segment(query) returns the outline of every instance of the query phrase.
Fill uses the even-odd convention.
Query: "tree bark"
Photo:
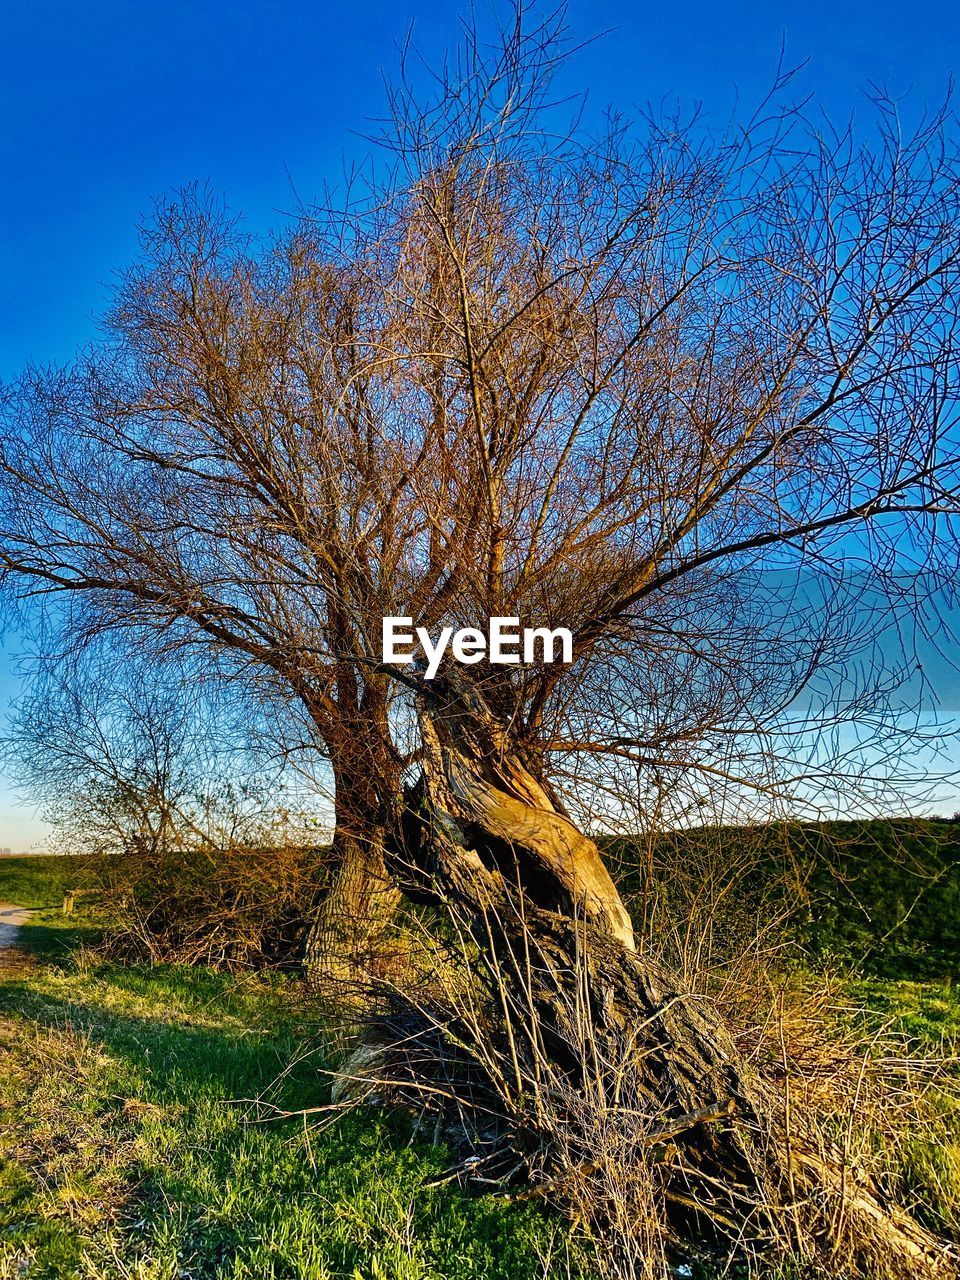
[[[308,929],[303,948],[304,971],[311,986],[342,998],[364,981],[366,975],[382,954],[384,937],[399,905],[401,894],[385,863],[383,828],[371,828],[361,836],[354,834],[355,822],[349,829],[336,831],[334,839],[334,855],[337,865],[333,881]]]
[[[347,667],[339,679],[342,718],[337,736],[328,743],[333,771],[335,824],[333,855],[336,868],[331,886],[319,906],[304,940],[303,959],[305,973],[310,984],[342,999],[362,983],[367,970],[376,962],[386,933],[402,896],[384,861],[384,850],[388,832],[397,826],[402,797],[397,760],[392,750],[384,683],[360,682],[353,668]]]
[[[420,724],[425,760],[425,778],[431,804],[452,815],[477,837],[477,848],[487,855],[480,867],[497,893],[512,885],[534,904],[570,916],[581,916],[633,952],[635,944],[631,918],[593,840],[584,835],[561,809],[556,798],[523,762],[476,689],[451,675],[439,684],[421,711]],[[472,888],[465,883],[461,890],[468,899]],[[485,879],[479,875],[474,889]]]

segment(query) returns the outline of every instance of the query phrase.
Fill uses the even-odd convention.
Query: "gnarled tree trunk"
[[[793,1115],[783,1088],[748,1065],[709,999],[683,990],[673,975],[635,950],[628,916],[595,844],[573,826],[517,755],[475,690],[453,680],[442,682],[420,709],[425,755],[423,780],[407,811],[403,845],[393,851],[392,864],[411,894],[455,904],[460,919],[466,918],[481,966],[497,976],[483,1047],[469,1044],[476,1025],[442,1008],[417,1025],[426,1008],[422,1000],[388,999],[384,1024],[403,1035],[405,1064],[419,1061],[408,1046],[421,1043],[421,1064],[433,1049],[461,1065],[447,1067],[442,1090],[456,1093],[456,1078],[489,1079],[492,1051],[520,1081],[545,1081],[544,1092],[561,1097],[561,1125],[569,1130],[565,1162],[554,1169],[559,1182],[579,1177],[598,1204],[604,1196],[595,1144],[610,1115],[584,1122],[582,1100],[598,1062],[617,1075],[614,1093],[631,1098],[617,1149],[648,1166],[672,1220],[701,1233],[707,1224],[745,1250],[768,1251],[841,1273],[911,1278],[956,1275],[956,1256],[899,1206],[888,1202],[870,1178],[846,1166],[843,1156],[807,1116]],[[516,1102],[510,1123],[514,1150],[537,1144],[539,1100]],[[587,1009],[589,1049],[583,1053],[583,1027],[572,1026]],[[541,1178],[551,1182],[550,1155],[537,1157]]]

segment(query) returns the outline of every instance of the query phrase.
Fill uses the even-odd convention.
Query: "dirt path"
[[[6,902],[0,902],[0,949],[12,946],[16,940],[20,927],[28,922],[33,913],[29,910]]]
[[[21,926],[29,922],[34,912],[10,903],[0,902],[0,972],[21,969],[28,958],[15,946]]]

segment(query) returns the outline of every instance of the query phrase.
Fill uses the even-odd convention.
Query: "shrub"
[[[312,908],[322,891],[329,873],[328,849],[306,844],[226,842],[218,845],[172,841],[145,848],[133,846],[111,856],[89,860],[88,881],[94,887],[108,922],[103,944],[109,955],[160,962],[215,964],[235,969],[294,961]]]

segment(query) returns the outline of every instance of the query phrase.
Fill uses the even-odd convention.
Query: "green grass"
[[[0,858],[0,901],[10,902],[33,909],[59,907],[66,892],[77,887],[78,865],[75,859],[67,856],[15,856]]]
[[[879,1052],[887,1052],[905,1062],[904,1081],[912,1081],[912,1091],[922,1090],[923,1101],[915,1122],[898,1135],[891,1162],[900,1199],[912,1205],[917,1216],[933,1229],[956,1240],[960,1239],[960,1076],[960,994],[952,981],[919,982],[870,978],[846,983],[845,995],[855,1018],[876,1041]]]
[[[371,1108],[320,1124],[316,1114],[278,1117],[278,1112],[322,1107],[328,1100],[329,1047],[298,981],[288,974],[233,976],[202,968],[126,966],[101,963],[85,945],[93,924],[59,914],[64,875],[53,859],[10,859],[21,866],[0,870],[0,896],[40,908],[20,936],[24,962],[0,965],[0,1280],[66,1280],[108,1277],[154,1280],[529,1280],[590,1275],[588,1245],[535,1204],[510,1204],[500,1196],[471,1197],[446,1180],[451,1158],[402,1119]],[[943,1058],[955,1053],[960,1032],[960,996],[951,984],[870,979],[843,983],[841,1002],[871,1036]],[[894,1180],[932,1227],[960,1237],[960,1106],[953,1086],[929,1094],[930,1124],[903,1138],[891,1157]]]
[[[458,1280],[462,1277],[521,1278],[550,1275],[583,1274],[582,1254],[558,1221],[533,1206],[509,1205],[498,1197],[473,1198],[443,1180],[450,1160],[445,1150],[418,1139],[405,1122],[373,1110],[351,1113],[324,1129],[300,1117],[265,1121],[269,1106],[292,1109],[322,1105],[328,1096],[324,1043],[296,981],[280,977],[235,978],[201,969],[125,967],[89,963],[82,952],[72,962],[48,949],[60,933],[51,922],[23,930],[34,963],[0,977],[0,1279],[134,1276],[141,1280],[279,1280],[283,1279]]]
[[[886,1027],[895,1034],[906,1037],[926,1052],[943,1050],[952,1056],[960,1052],[960,992],[952,981],[920,982],[865,979],[848,984],[849,994],[867,1010],[867,1017],[874,1025]]]
[[[34,911],[29,927],[22,929],[18,941],[18,948],[46,961],[67,960],[84,942],[94,940],[98,933],[97,923],[92,911],[83,910],[83,898],[77,900],[81,909],[67,918],[62,913],[63,900],[66,893],[77,888],[80,879],[76,861],[68,856],[18,856],[0,859],[0,901],[12,903]]]

